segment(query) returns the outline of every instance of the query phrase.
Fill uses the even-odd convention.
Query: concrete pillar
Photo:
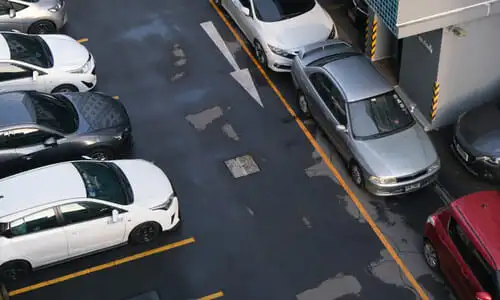
[[[383,24],[381,20],[376,13],[371,11],[370,15],[367,19],[365,39],[365,51],[368,57],[370,57],[372,61],[376,61],[381,59],[388,58],[394,55],[394,44],[397,40],[389,29]]]

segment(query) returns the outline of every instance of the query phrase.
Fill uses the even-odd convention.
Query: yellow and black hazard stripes
[[[377,19],[374,15],[372,22],[371,40],[370,47],[370,57],[373,61],[375,58],[376,49],[377,35]]]
[[[437,112],[439,97],[440,86],[438,82],[437,81],[434,83],[433,90],[432,102],[431,111],[431,120],[434,120],[436,116]]]

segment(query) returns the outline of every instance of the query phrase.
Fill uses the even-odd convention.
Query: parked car
[[[416,123],[409,110],[392,87],[376,69],[368,58],[348,44],[339,40],[331,40],[306,47],[296,56],[292,68],[292,78],[297,91],[298,105],[303,115],[313,117],[324,131],[341,156],[347,163],[350,175],[356,185],[363,187],[375,195],[384,196],[397,195],[415,191],[433,182],[437,177],[440,166],[440,161],[433,145],[421,126]]]
[[[225,9],[249,41],[254,47],[256,57],[260,64],[278,72],[289,72],[293,58],[304,45],[338,37],[335,24],[330,16],[316,0],[287,1],[281,0],[270,1],[266,0],[214,0]]]
[[[27,0],[0,0],[0,30],[10,30],[12,29],[32,34],[50,34],[58,32],[67,22],[67,16],[65,4],[64,0],[45,0],[41,1]]]
[[[17,280],[33,269],[104,250],[125,243],[144,243],[154,241],[162,231],[175,229],[180,222],[178,200],[170,181],[160,168],[147,161],[137,160],[95,161],[88,160],[58,163],[22,173],[0,180],[0,196],[2,203],[0,211],[0,275],[6,280]]]
[[[431,268],[442,273],[455,291],[457,296],[462,300],[476,299],[481,300],[500,299],[500,226],[498,226],[498,215],[500,211],[500,193],[496,191],[481,191],[456,200],[447,207],[442,208],[428,217],[425,225],[423,249],[425,260]]]
[[[89,92],[83,93],[69,93],[49,94],[31,91],[32,92],[13,92],[0,94],[0,170],[8,174],[52,163],[79,158],[83,155],[99,160],[111,159],[117,155],[121,149],[130,143],[132,130],[128,115],[123,105],[118,101],[107,95]]]
[[[369,16],[369,7],[364,0],[352,0],[352,5],[348,9],[348,15],[354,25],[359,32],[360,41],[360,46],[363,47],[365,46],[366,38],[367,23]]]
[[[27,90],[34,90],[42,92],[74,92],[78,91],[83,92],[93,89],[96,85],[97,79],[95,72],[95,62],[93,57],[85,47],[69,36],[63,35],[33,35],[11,32],[0,32],[0,92]]]
[[[469,111],[461,115],[458,120],[455,127],[454,142],[453,140],[452,148],[458,159],[471,173],[484,179],[500,182],[500,126],[497,121],[500,117],[500,102],[490,102]]]

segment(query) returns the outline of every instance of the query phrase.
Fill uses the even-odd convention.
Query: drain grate
[[[260,172],[260,169],[256,163],[252,156],[247,154],[242,156],[227,160],[224,162],[226,166],[229,170],[234,178],[238,178],[250,175],[256,173]]]

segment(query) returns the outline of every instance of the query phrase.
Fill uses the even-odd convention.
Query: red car
[[[475,299],[480,300],[500,299],[500,191],[483,191],[468,195],[454,201],[447,207],[439,209],[436,213],[427,218],[424,233],[424,245],[423,249],[426,262],[433,270],[441,272],[450,284],[459,298],[465,300]]]

